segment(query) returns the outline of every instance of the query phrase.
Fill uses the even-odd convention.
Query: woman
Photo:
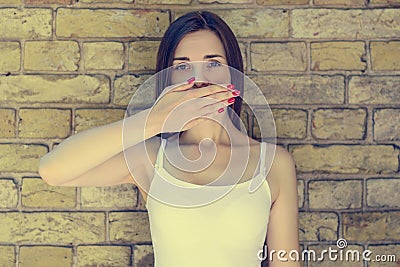
[[[192,266],[241,266],[245,267],[260,266],[260,255],[265,239],[269,252],[269,267],[300,266],[299,262],[291,259],[288,254],[294,250],[299,251],[298,236],[297,186],[293,158],[284,148],[276,147],[274,159],[269,169],[264,166],[268,146],[250,138],[239,130],[237,114],[240,114],[243,82],[239,79],[225,75],[233,83],[225,86],[209,82],[200,70],[183,84],[181,76],[173,75],[188,70],[201,69],[203,65],[211,69],[229,66],[243,73],[243,65],[240,51],[233,33],[223,20],[211,12],[191,12],[181,17],[171,24],[161,42],[157,57],[157,72],[168,68],[173,71],[158,82],[159,98],[153,107],[118,122],[85,131],[68,138],[42,159],[39,168],[39,173],[48,184],[60,186],[108,186],[126,183],[137,184],[148,209],[155,257],[155,266],[169,267]],[[186,188],[204,185],[205,195],[229,187],[224,194],[201,205],[171,205],[168,190],[163,190],[163,179]],[[168,154],[182,156],[192,162],[206,155],[208,166],[199,171],[178,168],[173,162],[175,158],[163,157]],[[263,182],[252,194],[244,189],[256,172]],[[222,175],[228,165],[233,167],[235,175],[224,176],[225,180],[215,182],[215,178]],[[243,170],[242,159],[236,155],[249,155]],[[120,143],[124,131],[124,146]],[[145,151],[148,156],[137,157]],[[124,162],[132,162],[133,169]],[[191,193],[185,199],[190,200]],[[165,88],[169,84],[175,85]]]

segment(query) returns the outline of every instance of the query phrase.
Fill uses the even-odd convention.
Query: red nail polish
[[[240,95],[240,91],[239,90],[235,90],[231,93],[235,96],[239,96]]]
[[[218,113],[222,113],[224,110],[224,108],[220,108],[219,110],[218,108]]]
[[[188,84],[190,84],[194,82],[195,81],[195,77],[191,77],[191,78],[187,80]]]
[[[230,98],[229,100],[228,98],[228,103],[230,103],[230,104],[234,102],[235,102],[235,98]]]
[[[232,90],[236,87],[232,84],[229,84],[228,83],[227,88]]]

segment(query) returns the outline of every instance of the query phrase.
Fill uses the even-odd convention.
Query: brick
[[[160,42],[156,41],[139,41],[130,43],[129,48],[129,61],[128,68],[130,71],[145,70],[156,70],[156,60],[158,49]]]
[[[18,5],[22,3],[22,1],[20,0],[0,0],[0,4],[3,5],[9,5],[7,4],[14,5]]]
[[[377,241],[400,241],[400,212],[396,211],[389,211],[387,212],[375,212],[353,213],[343,213],[342,216],[343,232],[343,236],[346,240],[350,241],[354,241],[361,242],[366,241],[370,242]]]
[[[131,258],[131,248],[128,246],[78,246],[77,251],[78,258],[78,262],[77,266],[80,267],[100,266],[104,266],[123,267],[130,266]]]
[[[385,178],[383,179],[367,179],[367,205],[370,207],[377,207],[382,208],[380,207],[400,208],[400,178]]]
[[[0,64],[0,72],[18,71],[20,69],[21,51],[20,44],[17,42],[0,42],[0,54],[2,58],[1,57]],[[0,3],[1,5],[1,0]]]
[[[9,172],[37,172],[37,168],[41,157],[48,152],[47,148],[43,145],[19,144],[0,144],[0,171]]]
[[[81,190],[81,204],[83,208],[97,208],[101,209],[110,208],[132,208],[136,207],[137,203],[137,194],[136,187],[130,184],[125,184],[116,186],[108,187],[83,187]]]
[[[393,41],[391,42],[371,42],[370,45],[371,52],[372,70],[400,70],[400,41]]]
[[[243,62],[243,67],[244,71],[246,71],[248,63],[247,65],[247,45],[246,43],[238,42],[239,46],[240,51],[241,49],[241,54]]]
[[[41,4],[52,4],[65,5],[69,5],[73,4],[72,0],[25,0],[25,4],[34,4],[32,5]]]
[[[307,249],[312,252],[305,254],[305,258],[311,257],[308,261],[308,266],[311,267],[321,266],[326,267],[335,267],[339,266],[348,267],[364,267],[363,258],[362,259],[363,247],[360,245],[348,245],[344,248],[335,244],[331,244],[327,245],[309,245]]]
[[[113,102],[114,104],[126,106],[130,103],[129,107],[149,107],[154,104],[156,97],[155,92],[155,88],[154,84],[156,76],[151,76],[146,75],[138,77],[134,75],[122,75],[124,76],[117,77],[114,82],[114,97]]]
[[[82,75],[17,75],[15,76],[0,76],[0,90],[3,94],[0,94],[0,103],[4,102],[31,103],[69,103],[73,104],[80,103],[109,103],[110,87],[109,80],[107,77],[99,75],[92,76]]]
[[[335,180],[333,181],[310,181],[308,185],[308,191],[309,205],[311,209],[347,209],[362,208],[362,199],[363,185],[362,180]]]
[[[338,216],[334,213],[321,212],[317,213],[313,212],[299,212],[299,236],[300,242],[309,241],[326,241],[330,240],[333,241],[337,239],[338,231]]]
[[[106,69],[119,70],[123,69],[124,65],[124,47],[122,43],[116,42],[99,42],[95,43],[83,43],[83,58],[84,62],[85,70],[102,70]]]
[[[0,138],[10,138],[15,137],[15,110],[11,109],[0,109]]]
[[[0,179],[0,208],[14,208],[17,206],[18,200],[18,192],[17,187],[13,180],[9,179]]]
[[[398,244],[393,244],[389,245],[368,245],[367,249],[372,251],[372,254],[368,257],[373,260],[369,262],[368,265],[370,267],[380,267],[384,264],[385,267],[398,267],[399,265],[399,257],[400,245]],[[379,260],[378,262],[376,258],[375,257],[379,255]],[[383,264],[382,261],[385,256],[385,261]],[[393,260],[393,255],[395,256],[394,258]]]
[[[314,71],[337,70],[361,70],[363,71],[367,69],[365,44],[362,42],[322,42],[318,43],[311,43],[311,60],[312,58],[311,69]]]
[[[151,242],[151,238],[148,217],[147,212],[111,212],[109,216],[110,238],[111,241],[125,242],[134,243]]]
[[[15,248],[12,246],[0,246],[0,262],[2,263],[2,267],[15,267],[16,263],[15,254]]]
[[[293,145],[288,148],[292,152],[298,172],[319,172],[355,174],[360,173],[367,174],[395,173],[398,169],[398,158],[399,152],[390,145],[333,145],[320,147],[311,145]]]
[[[71,123],[71,110],[51,109],[21,109],[19,112],[19,137],[24,138],[64,138],[70,135]]]
[[[68,267],[72,266],[72,260],[73,256],[72,252],[72,248],[66,247],[39,246],[23,246],[20,248],[19,265],[21,267],[40,267],[47,266]]]
[[[304,205],[304,188],[305,188],[304,184],[304,180],[298,180],[297,183],[298,199],[298,208],[302,208]]]
[[[280,5],[307,5],[309,4],[309,0],[272,0],[258,0],[255,2],[259,5],[265,5],[269,6]]]
[[[102,3],[111,3],[118,4],[116,3],[132,4],[132,0],[81,0],[78,2],[87,4]]]
[[[155,0],[136,0],[135,3],[136,4],[148,4],[152,5],[169,4],[186,5],[190,4],[193,1],[191,0]]]
[[[363,139],[366,132],[366,118],[367,114],[365,109],[318,109],[313,112],[312,121],[312,133],[315,138],[327,140],[346,140]]]
[[[149,266],[153,266],[154,264],[154,256],[153,247],[150,245],[136,245],[134,249],[134,267]]]
[[[78,109],[75,113],[75,131],[77,132],[85,130],[91,128],[108,124],[115,122],[124,118],[125,114],[125,110],[121,109]]]
[[[100,37],[104,38],[117,37],[161,37],[165,31],[169,24],[169,16],[167,12],[162,12],[147,10],[134,10],[112,9],[83,9],[57,8],[56,25],[56,35],[59,37]]]
[[[277,133],[276,132],[276,127],[274,118],[272,113],[270,109],[259,109],[251,110],[250,108],[246,108],[246,113],[248,114],[248,118],[249,122],[248,123],[250,128],[250,133],[252,133],[253,138],[260,139],[271,138],[275,138]],[[242,120],[246,118],[244,116]]]
[[[365,6],[365,0],[314,0],[314,5],[319,5],[323,6],[326,5],[333,5],[350,6],[356,6],[354,7],[361,6]]]
[[[292,17],[293,21],[292,25],[293,31],[292,37],[297,38],[335,38],[352,39],[375,38],[394,38],[400,34],[400,18],[399,14],[400,10],[394,9],[351,9],[347,10],[343,9],[296,9],[292,11]]]
[[[74,208],[76,203],[76,188],[70,187],[60,187],[50,186],[41,179],[28,178],[24,178],[22,184],[21,196],[21,200],[22,206],[26,207],[35,208],[43,207],[62,208]]]
[[[104,213],[84,212],[37,212],[33,213],[19,212],[9,212],[5,213],[0,213],[0,219],[2,226],[0,229],[0,242],[29,242],[29,244],[55,243],[59,243],[63,244],[84,242],[89,243],[105,241],[105,217]]]
[[[289,13],[285,10],[261,9],[228,9],[224,10],[213,10],[213,12],[220,16],[229,26],[237,37],[275,38],[284,38],[289,37]],[[186,11],[180,11],[175,13],[175,19],[190,11],[184,10]]]
[[[78,43],[74,41],[29,41],[25,43],[25,48],[24,69],[27,70],[58,71],[77,71],[78,69],[80,58],[80,51]]]
[[[371,0],[369,1],[370,5],[390,5],[388,6],[394,5],[398,5],[400,4],[400,0]]]
[[[340,76],[320,76],[314,75],[306,76],[260,75],[258,76],[250,77],[257,85],[266,98],[269,104],[339,104],[344,103],[344,78]],[[247,95],[245,91],[244,99],[249,103],[256,105],[262,105],[266,104],[250,91]],[[273,93],[271,93],[271,88],[273,88]]]
[[[400,102],[400,90],[397,89],[400,88],[400,77],[396,76],[352,76],[349,81],[349,104],[391,104]]]
[[[16,8],[5,8],[0,10],[0,25],[3,25],[0,29],[0,35],[2,39],[6,38],[11,39],[41,39],[50,38],[52,34],[52,9],[26,8],[22,9]]]
[[[400,109],[378,109],[374,111],[373,119],[374,125],[373,123],[374,131],[374,140],[400,140]]]
[[[291,42],[293,43],[252,43],[250,47],[251,66],[253,71],[269,71],[278,70],[301,71],[305,71],[307,67],[307,61],[306,56],[307,52],[305,43]]]

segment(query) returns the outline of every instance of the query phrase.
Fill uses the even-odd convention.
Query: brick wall
[[[171,19],[193,9],[213,10],[225,19],[238,37],[245,60],[246,71],[265,93],[275,116],[279,143],[292,153],[297,164],[300,219],[300,240],[303,248],[321,250],[335,245],[338,238],[346,238],[350,249],[372,249],[373,255],[381,253],[400,255],[400,187],[399,161],[400,119],[400,0],[166,0],[162,1],[150,0],[82,0],[75,2],[56,0],[0,0],[0,266],[42,267],[47,266],[145,266],[152,261],[152,251],[146,210],[135,187],[125,185],[107,188],[69,188],[48,186],[38,177],[37,169],[39,158],[68,136],[85,129],[123,118],[126,105],[137,87],[154,72],[156,50],[161,37]],[[365,263],[326,262],[324,266],[364,266]],[[259,131],[250,118],[248,124],[252,135],[257,138]],[[365,266],[382,266],[380,262],[369,262]],[[314,261],[307,266],[318,266]],[[399,266],[393,263],[384,266]]]

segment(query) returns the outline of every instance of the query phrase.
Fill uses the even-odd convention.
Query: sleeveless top
[[[261,142],[260,159],[258,167],[258,174],[249,180],[235,185],[203,186],[183,181],[173,176],[163,168],[163,164],[166,139],[162,139],[155,164],[155,174],[149,189],[146,206],[148,211],[154,256],[155,267],[252,267],[260,267],[261,263],[259,256],[264,246],[271,205],[271,195],[269,186],[266,179],[267,171],[265,164],[265,158],[267,143]],[[206,205],[196,205],[188,200],[196,198],[196,192],[187,189],[199,189],[198,196],[212,195],[214,199],[208,199]],[[249,188],[251,181],[257,179],[261,181],[257,189],[250,192]],[[187,207],[178,204],[184,200],[189,201]],[[162,200],[153,197],[165,192]],[[177,190],[164,189],[172,185]]]

